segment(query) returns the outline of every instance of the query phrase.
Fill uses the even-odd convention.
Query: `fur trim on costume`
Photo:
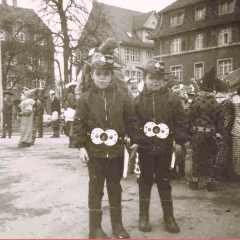
[[[113,55],[114,55],[114,50],[117,48],[119,48],[119,45],[116,39],[114,38],[108,38],[107,40],[100,45],[99,50],[103,55],[108,55],[106,54]]]

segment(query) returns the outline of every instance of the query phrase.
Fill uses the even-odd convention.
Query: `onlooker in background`
[[[12,132],[12,116],[13,102],[11,100],[11,95],[15,95],[12,92],[8,91],[3,91],[4,98],[3,103],[2,114],[3,112],[3,134],[1,138],[6,138],[6,131],[8,131],[8,135],[10,139],[11,138]]]
[[[188,116],[189,122],[191,129],[191,133],[193,149],[193,176],[192,181],[189,182],[189,187],[194,190],[198,190],[198,182],[201,177],[207,177],[207,184],[206,189],[209,191],[216,191],[215,178],[215,170],[214,166],[216,157],[217,146],[217,142],[220,137],[222,133],[221,116],[221,112],[220,107],[218,103],[215,98],[215,94],[214,92],[216,84],[215,75],[216,77],[214,65],[204,74],[202,79],[198,81],[199,87],[200,85],[201,92],[197,93],[192,102],[188,111]]]
[[[42,98],[40,97],[38,97],[36,103],[36,126],[38,133],[37,139],[38,138],[42,138],[43,136],[43,118],[44,110],[44,106],[42,102]]]
[[[22,93],[21,98],[22,101],[19,106],[20,110],[19,114],[20,120],[20,138],[18,146],[20,148],[26,147],[30,147],[33,139],[33,106],[35,103],[35,102],[32,98],[33,93],[34,95],[34,90],[30,90]]]
[[[55,121],[52,121],[53,136],[50,137],[52,138],[59,138],[60,129],[59,120],[60,119],[58,119],[61,113],[60,101],[59,100],[55,95],[55,91],[51,90],[50,90],[49,94],[51,102],[51,110],[53,115],[55,111],[56,113],[57,111],[58,116]]]
[[[128,87],[131,91],[134,97],[134,98],[138,96],[140,93],[138,89],[138,82],[134,77],[130,77],[127,81]]]
[[[69,107],[70,108],[74,110],[76,109],[76,99],[74,94],[76,86],[76,82],[72,82],[68,84],[67,83],[66,87],[68,90],[68,94],[65,103],[65,109],[66,111]],[[65,135],[69,136],[69,148],[76,148],[73,143],[73,132],[72,134],[73,128],[72,130],[73,124],[73,117],[72,119],[68,118],[67,120],[66,118],[66,128],[67,134]]]

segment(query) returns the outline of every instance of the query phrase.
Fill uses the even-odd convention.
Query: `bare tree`
[[[63,54],[64,74],[64,83],[68,83],[71,78],[71,59],[73,59],[73,50],[76,48],[78,39],[80,35],[80,31],[84,25],[87,19],[88,13],[88,7],[91,3],[91,0],[69,0],[67,7],[63,10],[63,0],[41,0],[38,6],[38,14],[51,28],[54,40],[54,44],[57,49]]]

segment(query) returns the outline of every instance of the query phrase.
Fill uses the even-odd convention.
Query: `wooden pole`
[[[3,94],[2,79],[2,60],[1,45],[1,38],[0,41],[0,130],[2,130],[3,118],[2,112],[3,104]]]

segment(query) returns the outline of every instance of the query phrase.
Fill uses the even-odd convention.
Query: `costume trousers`
[[[52,122],[53,135],[56,137],[59,137],[60,131],[60,129],[59,120]]]
[[[158,155],[148,155],[143,152],[139,154],[139,165],[141,173],[139,179],[139,199],[150,199],[151,195],[151,191],[154,180],[155,179],[157,186],[159,195],[161,200],[171,200],[171,191],[172,189],[170,183],[170,173],[169,169],[171,162],[172,152],[172,148],[173,150],[172,144],[167,143],[163,143],[162,148]]]
[[[110,207],[117,207],[117,208],[121,207],[121,200],[122,188],[120,182],[122,178],[123,170],[123,164],[124,160],[123,157],[118,157],[116,158],[90,158],[90,161],[88,162],[89,180],[89,190],[88,201],[89,209],[101,209],[102,198],[104,194],[104,184],[106,179],[107,190],[109,201]]]
[[[8,136],[11,137],[12,133],[12,114],[8,113],[3,113],[3,136],[6,136],[7,130],[8,132]]]
[[[210,178],[214,178],[215,176],[215,170],[214,166],[216,157],[216,140],[211,134],[205,133],[197,132],[193,134],[193,174],[192,174],[194,178],[199,178],[204,176]]]
[[[36,117],[36,121],[38,133],[39,136],[43,136],[43,115],[37,115]]]

